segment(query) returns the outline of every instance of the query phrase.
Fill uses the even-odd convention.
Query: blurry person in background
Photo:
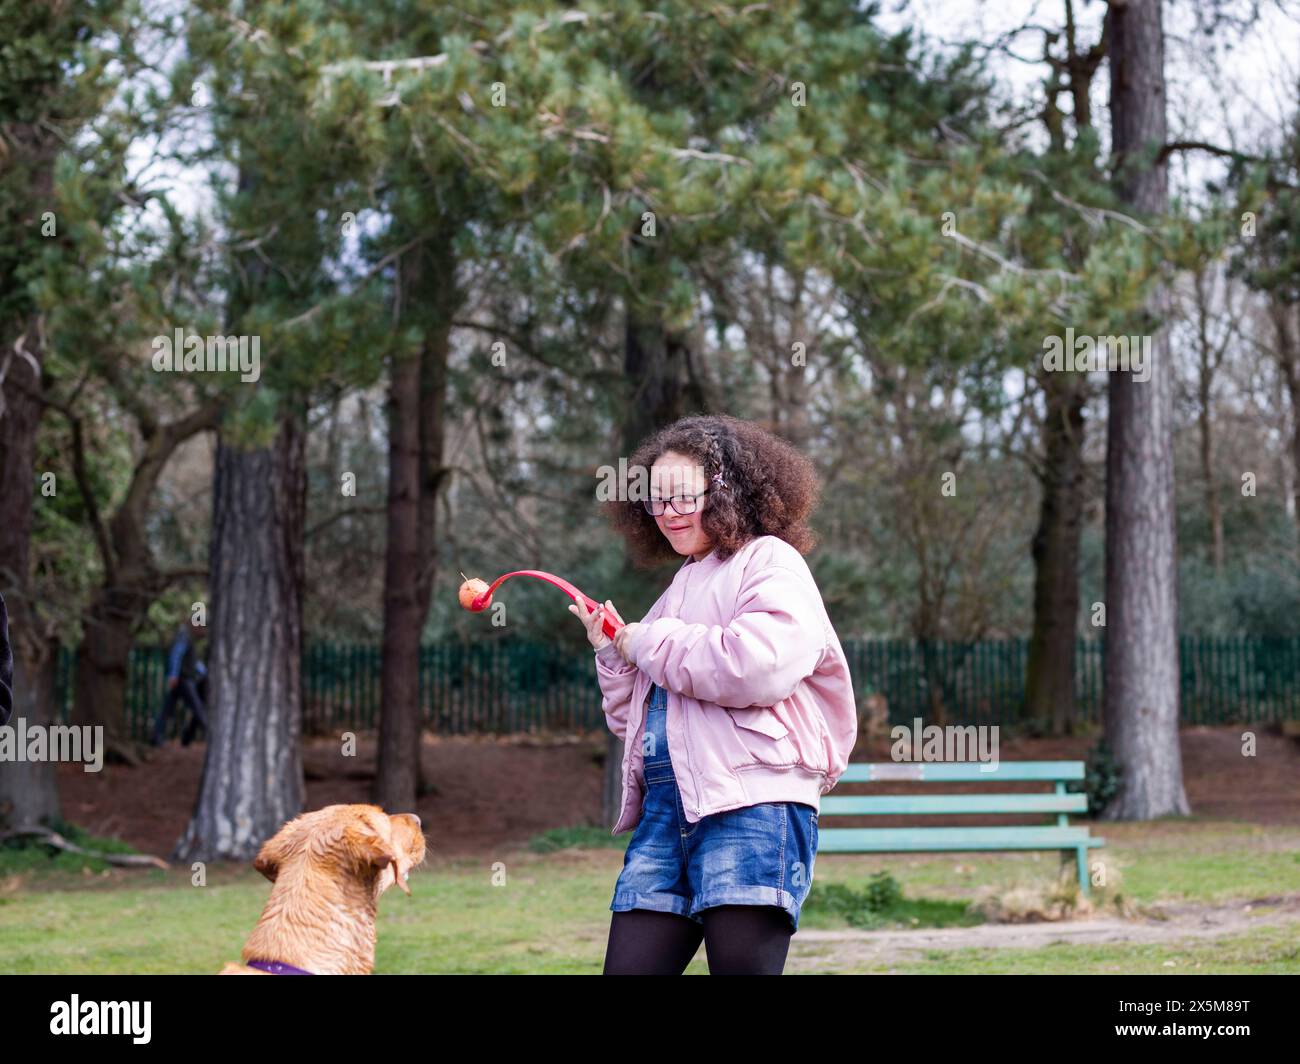
[[[182,734],[181,741],[185,747],[193,740],[197,726],[202,726],[206,735],[209,731],[205,711],[207,688],[206,666],[197,657],[195,646],[202,633],[202,628],[190,619],[179,628],[168,652],[167,667],[167,693],[153,730],[152,746],[161,746],[166,725],[180,700],[190,709],[191,717]]]

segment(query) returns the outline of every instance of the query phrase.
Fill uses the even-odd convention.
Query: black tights
[[[700,913],[704,926],[679,914],[637,909],[613,913],[603,974],[681,975],[695,955],[702,939],[705,944],[710,974],[782,974],[792,933],[787,912],[775,906],[743,905],[713,907]]]

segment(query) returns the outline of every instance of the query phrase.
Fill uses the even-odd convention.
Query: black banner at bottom
[[[1027,1050],[1118,1046],[1205,1047],[1218,1052],[1293,1046],[1296,983],[1277,976],[1136,977],[1060,976],[854,976],[834,980],[785,978],[779,989],[730,980],[723,988],[634,990],[611,979],[461,976],[254,978],[167,976],[25,976],[0,979],[4,1001],[6,1049],[51,1047],[74,1042],[82,1050],[107,1042],[130,1052],[206,1050],[244,1047],[252,1052],[328,1050],[333,1056],[354,1046],[368,1053],[407,1052],[440,1037],[454,1037],[462,1052],[481,1038],[495,1050],[515,1038],[535,1052],[544,1031],[563,1039],[594,1038],[605,1025],[622,1030],[671,1017],[682,1035],[708,1043],[759,1042],[766,1050],[822,1044],[849,1051],[859,1040],[864,1050],[991,1048],[992,1040]]]

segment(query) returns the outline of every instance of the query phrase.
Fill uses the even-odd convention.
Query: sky
[[[1247,27],[1219,26],[1206,33],[1197,23],[1216,5],[1208,0],[1164,0],[1169,134],[1177,140],[1199,140],[1252,153],[1278,135],[1297,106],[1297,83],[1300,78],[1300,0],[1216,0],[1217,5],[1241,16],[1258,7],[1258,20]],[[1027,26],[1064,27],[1065,0],[896,0],[885,4],[880,21],[890,31],[909,27],[941,46],[953,47],[969,39],[991,44],[1017,28]],[[1046,73],[1041,61],[1024,62],[1006,53],[993,53],[989,64],[1012,98],[1023,101],[1034,97]],[[1171,170],[1171,180],[1178,185],[1201,182],[1221,172],[1222,163],[1203,153],[1186,153]],[[1102,0],[1074,0],[1080,39],[1090,44],[1099,38],[1106,5]],[[1042,32],[1024,32],[1009,40],[1009,51],[1025,60],[1037,60],[1042,54]],[[1094,82],[1093,113],[1098,124],[1104,123],[1109,91],[1107,69],[1103,66]]]

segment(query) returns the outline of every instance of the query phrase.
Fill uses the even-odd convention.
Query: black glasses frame
[[[693,495],[678,495],[665,500],[661,499],[648,499],[643,501],[643,506],[648,514],[656,517],[664,514],[669,505],[678,516],[685,516],[695,513],[698,508],[698,499],[702,496],[709,494],[712,489],[708,488]],[[678,500],[690,500],[691,509],[681,509],[678,505]],[[660,507],[656,512],[655,506]]]

